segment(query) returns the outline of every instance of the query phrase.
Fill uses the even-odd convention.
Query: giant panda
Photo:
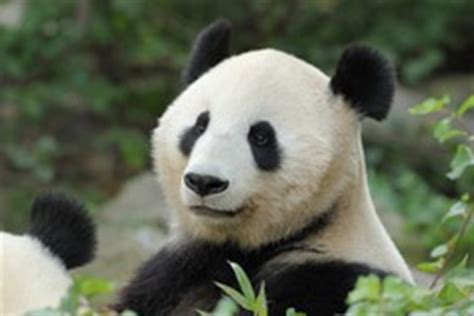
[[[366,117],[382,121],[388,114],[394,91],[394,73],[388,61],[373,49],[361,45],[349,46],[344,52],[331,79],[312,65],[289,54],[273,49],[262,49],[231,56],[229,52],[231,25],[227,20],[217,20],[198,35],[183,75],[187,87],[172,103],[161,117],[152,138],[154,163],[168,203],[173,212],[170,239],[159,252],[144,264],[120,294],[115,306],[118,311],[129,309],[143,316],[160,315],[195,315],[197,310],[210,311],[221,296],[214,282],[236,285],[228,260],[238,262],[249,275],[256,288],[265,281],[270,315],[284,315],[287,308],[292,307],[309,315],[334,315],[346,311],[346,297],[360,275],[375,274],[381,276],[392,274],[412,283],[409,269],[377,216],[368,188],[361,136],[361,121]]]
[[[62,298],[66,295],[68,290],[72,283],[68,270],[84,265],[93,258],[96,241],[95,229],[93,223],[83,207],[76,201],[63,195],[48,193],[36,198],[31,209],[30,227],[27,233],[23,235],[16,235],[5,232],[0,232],[1,251],[0,256],[0,315],[14,316],[41,309],[58,307]]]

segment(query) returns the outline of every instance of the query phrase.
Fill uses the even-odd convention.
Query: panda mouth
[[[218,218],[230,218],[234,217],[240,213],[242,212],[243,208],[241,208],[234,210],[228,210],[216,209],[204,206],[191,206],[190,209],[194,214]]]

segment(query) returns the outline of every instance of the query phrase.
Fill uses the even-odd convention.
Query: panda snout
[[[193,173],[187,173],[184,177],[184,182],[186,186],[191,190],[197,194],[202,197],[223,192],[229,187],[229,181],[224,179],[220,179],[220,178],[208,175]]]

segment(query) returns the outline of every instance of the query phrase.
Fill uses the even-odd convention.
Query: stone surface
[[[104,205],[102,209],[97,212],[97,225],[99,242],[97,256],[94,262],[79,272],[83,274],[91,275],[113,281],[119,286],[125,282],[138,267],[140,263],[148,258],[157,251],[165,239],[167,231],[166,221],[168,216],[167,209],[163,196],[154,175],[150,172],[138,176],[130,180],[117,195],[114,199]]]

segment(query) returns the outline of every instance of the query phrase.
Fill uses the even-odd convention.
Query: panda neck
[[[331,224],[317,236],[309,237],[307,241],[322,244],[324,249],[328,249],[327,257],[342,259],[349,261],[363,261],[381,269],[387,269],[407,279],[412,280],[409,271],[403,259],[389,236],[377,214],[371,197],[367,179],[365,162],[361,138],[358,134],[357,147],[355,152],[357,164],[356,171],[346,185],[336,204],[335,217]]]

